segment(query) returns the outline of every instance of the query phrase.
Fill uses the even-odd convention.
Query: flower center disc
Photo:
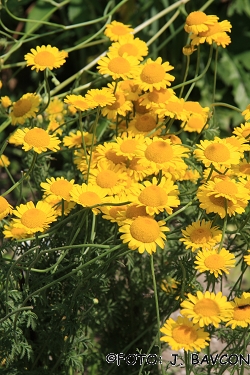
[[[96,184],[102,188],[111,188],[115,186],[118,180],[118,177],[116,173],[110,170],[106,170],[99,172],[99,173],[96,178]]]
[[[245,319],[249,319],[250,317],[250,306],[246,306],[246,307],[243,308],[245,309],[241,309],[237,307],[236,309],[235,307],[234,314],[234,319],[240,321],[244,321]]]
[[[189,326],[181,325],[183,326],[179,326],[173,329],[172,334],[173,339],[177,342],[179,343],[188,344],[193,343],[195,342],[197,338],[197,334],[194,329],[191,328],[193,327],[187,327]]]
[[[127,73],[130,71],[130,65],[128,61],[124,58],[119,56],[117,57],[112,58],[112,60],[108,63],[108,67],[111,72],[120,74]]]
[[[190,236],[191,241],[194,243],[201,244],[206,243],[212,238],[210,230],[203,228],[199,228],[194,230]]]
[[[147,206],[154,207],[158,207],[166,204],[168,200],[168,196],[164,190],[164,189],[158,186],[152,185],[153,186],[146,187],[141,193],[139,197],[139,201],[143,204]]]
[[[99,196],[94,192],[84,192],[79,196],[79,200],[83,205],[88,206],[93,206],[98,204],[101,203],[101,200]]]
[[[216,162],[223,162],[228,161],[229,158],[230,160],[230,153],[228,149],[225,145],[221,144],[211,144],[204,150],[204,154],[207,159]]]
[[[186,22],[189,26],[194,25],[199,25],[204,23],[205,21],[206,23],[207,18],[206,14],[200,11],[196,11],[191,13],[190,13],[186,20]]]
[[[48,146],[50,142],[50,138],[48,134],[45,130],[38,128],[34,128],[30,130],[29,130],[24,137],[24,141],[28,144],[33,146],[34,147],[44,147]]]
[[[238,191],[237,186],[232,182],[227,180],[223,180],[215,184],[215,189],[220,193],[231,195],[234,195],[238,193]]]
[[[137,240],[144,243],[149,243],[153,242],[159,237],[160,231],[159,227],[157,223],[154,219],[148,217],[142,216],[138,216],[131,225],[130,228],[130,232],[132,237]]]
[[[42,211],[36,208],[31,208],[22,215],[21,220],[22,224],[28,228],[32,228],[41,227],[43,226],[46,220],[46,214]]]
[[[119,36],[122,35],[128,34],[128,32],[127,28],[126,28],[122,25],[114,25],[112,28],[112,33]]]
[[[13,112],[15,117],[21,117],[27,113],[28,113],[32,106],[32,104],[30,100],[28,99],[19,99],[13,106]]]
[[[135,125],[136,129],[141,132],[148,132],[155,128],[156,124],[156,123],[155,119],[151,116],[147,114],[145,114],[138,118]]]
[[[145,150],[145,155],[148,160],[158,163],[163,163],[169,161],[173,158],[173,151],[171,146],[167,143],[160,141],[155,141],[147,147],[146,152]]]
[[[220,269],[224,268],[225,264],[225,262],[223,258],[218,254],[212,254],[206,258],[204,262],[205,265],[211,270],[220,268]]]
[[[128,43],[123,45],[119,48],[118,53],[121,57],[124,53],[126,53],[130,56],[137,56],[138,52],[138,48],[133,44],[132,43]]]
[[[205,298],[199,301],[198,301],[194,307],[194,310],[196,314],[209,317],[210,316],[214,316],[219,314],[220,312],[219,308],[217,304],[217,303],[210,299]]]
[[[2,213],[6,210],[7,210],[9,206],[7,200],[5,198],[0,196],[0,213]]]
[[[151,63],[147,65],[142,69],[140,76],[140,77],[142,81],[147,83],[150,84],[161,82],[165,77],[165,72],[164,68],[160,65],[156,63]]]
[[[68,200],[70,200],[70,197],[69,192],[70,192],[72,188],[72,184],[70,182],[63,180],[58,180],[60,181],[56,181],[51,185],[50,189],[53,194],[63,197],[63,199]]]
[[[44,66],[54,66],[56,60],[54,55],[50,52],[46,51],[41,51],[34,57],[34,61],[37,65]]]

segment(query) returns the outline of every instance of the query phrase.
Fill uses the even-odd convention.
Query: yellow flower
[[[133,39],[135,38],[132,34],[128,34],[128,35],[121,37],[118,42],[112,43],[112,44],[109,49],[109,51],[122,57],[125,52],[129,56],[133,56],[137,59],[139,60],[143,60],[143,56],[146,56],[148,53],[148,48],[146,43],[138,38]]]
[[[106,56],[102,57],[98,62],[97,68],[101,74],[105,75],[106,74],[110,75],[114,80],[121,78],[123,79],[132,78],[136,75],[139,70],[139,60],[132,56],[128,56],[125,52],[122,56],[117,56],[109,51]]]
[[[44,202],[48,203],[55,211],[56,213],[56,215],[61,216],[62,214],[65,216],[67,216],[70,212],[76,205],[76,203],[71,201],[62,200],[61,198],[56,198],[56,195],[51,195],[45,196],[44,194],[43,198]]]
[[[13,208],[4,197],[0,196],[0,220],[1,220],[9,214],[13,212],[12,211]]]
[[[13,219],[8,225],[4,225],[4,229],[3,232],[4,238],[21,239],[25,239],[23,238],[29,237],[29,234],[27,234],[26,229],[22,228],[17,228],[13,226],[14,222]]]
[[[31,129],[27,128],[22,129],[18,129],[13,136],[13,140],[19,144],[23,144],[23,148],[26,152],[32,149],[39,154],[46,151],[48,149],[55,152],[60,149],[59,145],[60,141],[57,137],[48,134],[48,132],[40,128],[35,127]]]
[[[111,23],[107,25],[105,30],[104,33],[111,41],[115,41],[119,40],[123,36],[131,34],[133,31],[133,29],[128,26],[130,25],[126,25],[120,22],[114,21],[111,22]]]
[[[166,238],[164,231],[169,231],[169,228],[166,227],[164,221],[157,221],[151,217],[147,216],[139,216],[132,220],[126,220],[123,225],[118,229],[122,233],[121,238],[124,243],[128,243],[128,247],[132,250],[138,250],[140,254],[146,250],[150,255],[156,251],[156,245],[163,249],[164,247],[164,241]]]
[[[241,177],[249,179],[250,177],[250,163],[245,159],[243,159],[238,165],[234,166],[233,165],[232,171],[237,177]]]
[[[103,213],[102,217],[107,220],[111,222],[118,223],[122,220],[119,218],[119,214],[127,209],[128,205],[129,204],[123,205],[121,205],[121,203],[129,201],[128,200],[126,194],[121,194],[118,196],[119,195],[110,196],[109,199],[109,203],[112,203],[112,205],[107,204],[107,205],[100,207],[100,209]],[[115,204],[120,204],[116,206]]]
[[[101,89],[92,89],[88,90],[85,96],[86,100],[90,102],[90,108],[94,108],[98,106],[103,107],[107,106],[108,105],[112,105],[116,100],[116,99],[112,92],[107,88],[103,88]]]
[[[176,321],[171,318],[166,321],[164,325],[160,330],[164,335],[160,340],[168,343],[172,350],[179,350],[183,349],[186,351],[200,351],[209,345],[209,334],[203,330],[205,329],[200,328],[199,324],[194,324],[185,317],[178,316]]]
[[[0,167],[8,167],[10,165],[10,161],[9,161],[8,157],[2,154],[1,156],[0,154]]]
[[[13,212],[13,214],[18,217],[13,219],[13,227],[18,228],[24,229],[26,234],[33,234],[39,232],[44,232],[44,230],[48,229],[50,224],[56,220],[56,213],[54,209],[47,203],[43,201],[38,201],[36,206],[31,201],[26,204],[22,204],[16,208]]]
[[[183,242],[186,248],[187,249],[191,248],[192,252],[200,248],[204,250],[211,249],[217,244],[221,241],[222,233],[217,226],[212,226],[212,222],[208,221],[207,223],[204,219],[201,221],[199,220],[186,227],[186,230],[181,230],[184,237],[179,240]]]
[[[140,115],[136,114],[134,118],[133,117],[129,123],[128,130],[128,131],[135,135],[136,134],[141,134],[146,135],[151,132],[154,136],[160,133],[162,129],[155,130],[156,127],[160,125],[157,123],[157,119],[156,115],[152,112],[153,113],[148,113]]]
[[[31,93],[27,93],[22,96],[17,102],[13,103],[13,106],[10,113],[11,121],[12,125],[19,124],[24,124],[25,120],[29,118],[35,117],[38,110],[39,103],[40,99],[38,95]]]
[[[191,32],[195,34],[197,34],[200,32],[208,30],[208,25],[212,25],[216,23],[219,18],[217,16],[213,15],[206,15],[204,12],[200,11],[195,11],[193,12],[192,12],[187,16],[186,21],[184,28],[186,32],[190,33]]]
[[[162,58],[158,57],[154,62],[151,58],[147,59],[146,63],[140,66],[137,75],[133,76],[135,83],[137,83],[142,90],[147,91],[145,90],[153,91],[154,89],[159,90],[162,88],[166,88],[166,86],[170,86],[172,81],[174,81],[175,77],[171,75],[167,72],[175,68],[167,62],[162,63]]]
[[[3,108],[9,108],[7,107],[11,106],[12,102],[8,96],[2,96],[0,99],[1,104]]]
[[[245,255],[244,258],[244,260],[249,267],[250,265],[250,254],[249,255]],[[250,253],[250,249],[249,251],[248,249],[248,253]]]
[[[203,250],[198,252],[196,258],[195,264],[196,264],[195,268],[200,272],[204,272],[207,271],[214,275],[217,279],[223,272],[227,274],[229,273],[228,269],[235,267],[235,256],[223,247],[219,252],[215,249],[209,250]]]
[[[140,98],[141,98],[141,104],[147,108],[147,109],[154,108],[152,109],[156,109],[158,108],[160,104],[168,103],[170,101],[175,99],[175,94],[173,90],[168,88],[162,88],[159,90],[153,89],[152,91],[144,93]]]
[[[241,124],[240,126],[235,128],[233,132],[235,135],[249,140],[250,132],[250,124],[249,122],[245,122],[245,124]]]
[[[127,164],[127,172],[128,176],[130,176],[136,181],[140,181],[144,180],[144,178],[152,174],[153,174],[154,170],[147,166],[146,167],[141,164],[140,163],[140,158],[136,157],[133,157]]]
[[[125,132],[122,136],[123,137],[118,137],[116,138],[116,142],[114,145],[114,151],[115,151],[117,155],[121,155],[126,157],[130,160],[132,160],[135,155],[136,157],[136,152],[139,146],[143,144],[144,140],[144,136],[139,134],[134,136],[130,134],[126,135],[125,136]]]
[[[108,164],[115,165],[120,164],[125,165],[127,160],[126,156],[121,155],[117,155],[114,148],[114,143],[112,142],[104,142],[103,144],[99,144],[96,148],[94,152],[94,158],[96,158],[97,162],[105,161]],[[93,158],[93,153],[92,156]]]
[[[56,177],[58,178],[51,177],[51,179],[47,178],[46,181],[48,182],[42,182],[40,185],[45,193],[45,196],[51,196],[56,199],[61,199],[65,200],[69,202],[71,199],[70,192],[72,189],[74,185],[74,181],[73,179],[69,181],[67,180],[63,177]]]
[[[138,198],[134,201],[140,206],[145,206],[147,214],[152,215],[165,211],[169,214],[172,214],[172,207],[178,207],[180,202],[177,196],[178,194],[178,187],[169,179],[162,177],[161,181],[159,184],[156,177],[153,177],[152,182],[148,181],[144,181],[143,184],[138,184],[138,188],[135,187],[134,190],[132,188],[132,193]]]
[[[81,95],[67,95],[65,99],[64,98],[64,102],[72,106],[78,110],[85,111],[89,109],[90,107],[90,102],[85,98]]]
[[[225,139],[221,139],[217,137],[212,141],[205,140],[196,145],[198,148],[194,152],[195,157],[203,163],[207,168],[212,164],[216,168],[222,166],[229,168],[232,166],[230,165],[238,164],[241,156],[236,147],[227,142]]]
[[[198,35],[191,35],[191,40],[192,38],[191,44],[193,45],[197,45],[201,44],[205,42],[212,44],[214,41],[218,46],[221,45],[224,49],[228,44],[232,43],[230,38],[227,34],[226,31],[230,32],[232,27],[230,22],[226,20],[223,20],[225,21],[214,23],[216,24],[210,25],[208,26],[208,30],[200,32],[199,33]]]
[[[159,118],[163,118],[169,116],[170,118],[174,118],[183,121],[187,121],[189,117],[189,113],[184,107],[185,102],[183,98],[178,98],[173,96],[170,100],[164,103],[161,103],[158,107],[158,108],[153,107],[153,108],[155,112],[159,117]]]
[[[231,328],[234,329],[237,327],[240,327],[245,328],[249,326],[250,322],[250,297],[245,294],[247,293],[243,293],[242,297],[240,298],[235,297],[234,301],[230,301],[233,308],[233,315],[230,321],[227,322],[226,325],[227,326],[231,325]]]
[[[127,205],[124,210],[119,211],[117,215],[118,224],[122,226],[125,221],[126,223],[126,219],[134,219],[140,216],[149,216],[146,211],[146,207],[144,206],[139,206],[135,203],[131,203]],[[127,200],[129,198],[132,202],[133,196],[127,196]]]
[[[231,303],[227,301],[226,296],[222,296],[222,292],[218,292],[216,295],[207,291],[204,293],[198,290],[196,297],[188,292],[188,299],[181,303],[182,310],[179,312],[186,317],[192,319],[193,323],[199,323],[200,328],[211,324],[218,328],[220,321],[227,321],[231,318],[233,310]]]
[[[47,68],[51,70],[55,69],[53,68],[58,68],[66,62],[65,58],[68,57],[68,53],[64,51],[59,51],[57,47],[51,47],[51,45],[42,45],[41,47],[37,45],[36,49],[31,48],[31,53],[27,53],[24,57],[24,58],[27,62],[27,66],[32,66],[31,69],[36,69],[37,72],[45,70]]]
[[[243,115],[244,117],[247,122],[250,118],[250,103],[242,113],[242,117]]]
[[[107,198],[105,201],[106,192],[103,189],[98,186],[90,184],[86,185],[88,184],[83,183],[82,185],[74,185],[74,186],[70,193],[71,196],[73,201],[82,206],[85,207],[97,206],[103,203],[107,202]],[[100,212],[98,207],[94,207],[93,209],[92,207],[92,212],[96,215]]]
[[[131,112],[133,106],[131,101],[127,99],[127,93],[120,89],[120,87],[119,82],[116,91],[115,90],[115,84],[116,83],[108,84],[109,88],[112,93],[115,91],[114,96],[115,96],[115,101],[112,105],[108,105],[104,108],[102,109],[102,113],[105,117],[107,115],[108,120],[109,119],[115,120],[117,119],[117,115],[126,116],[126,115],[130,110]]]
[[[198,188],[197,196],[200,202],[201,202],[200,207],[206,210],[207,214],[213,212],[219,214],[221,218],[225,218],[226,213],[230,216],[234,215],[237,213],[242,214],[244,210],[248,203],[248,200],[250,200],[250,194],[248,190],[242,182],[237,182],[233,179],[227,178],[223,179],[215,178],[214,181],[210,181],[206,184],[202,185]]]
[[[49,119],[52,120],[56,120],[59,122],[63,120],[64,114],[64,105],[62,101],[58,98],[55,98],[51,100],[49,105],[46,109],[46,114],[49,115]]]
[[[82,143],[83,139],[86,145],[86,146],[90,146],[92,144],[92,140],[94,135],[91,133],[85,132],[81,133],[80,129],[79,131],[78,129],[76,133],[72,132],[70,132],[69,136],[65,136],[63,139],[63,143],[65,147],[74,148],[74,147],[78,148],[82,147]],[[96,141],[95,136],[94,138],[94,144]]]

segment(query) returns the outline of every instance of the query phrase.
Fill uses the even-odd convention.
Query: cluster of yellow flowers
[[[14,103],[7,97],[1,97],[1,105],[13,125],[23,125],[32,119],[32,126],[19,128],[10,136],[9,143],[28,151],[40,154],[47,151],[56,152],[61,149],[73,149],[74,161],[83,184],[77,184],[73,179],[69,181],[63,177],[52,177],[41,183],[44,198],[35,204],[31,201],[13,208],[4,197],[0,197],[0,220],[13,215],[8,221],[4,221],[3,233],[5,238],[24,239],[47,230],[60,215],[68,215],[76,205],[88,208],[96,215],[101,214],[104,219],[118,224],[121,240],[132,250],[137,250],[141,253],[147,252],[152,255],[158,246],[165,249],[166,233],[171,230],[166,226],[166,218],[183,205],[180,200],[179,188],[182,182],[189,181],[195,184],[200,180],[196,196],[200,205],[200,212],[218,214],[222,219],[244,213],[248,208],[250,197],[250,164],[244,154],[250,150],[248,139],[250,132],[250,104],[242,114],[247,122],[234,129],[233,135],[224,139],[216,137],[212,141],[202,140],[192,148],[182,144],[181,138],[171,132],[171,121],[178,121],[182,132],[199,133],[208,126],[210,109],[195,102],[178,98],[171,85],[175,77],[168,72],[174,69],[169,62],[163,62],[161,58],[144,60],[148,53],[147,43],[133,36],[133,29],[121,23],[114,21],[106,27],[105,35],[113,42],[106,55],[99,60],[97,68],[100,74],[111,77],[113,81],[100,89],[89,89],[85,96],[72,94],[66,96],[64,102],[54,97],[43,113],[39,111],[43,99],[36,93],[27,93]],[[243,327],[250,322],[250,296],[243,296],[230,303],[220,292],[216,295],[207,291],[203,294],[199,291],[196,296],[191,295],[181,304],[183,317],[179,317],[176,322],[170,318],[161,330],[166,335],[161,339],[169,343],[173,349],[199,350],[208,345],[208,334],[201,327],[226,321],[234,328],[238,325]],[[201,219],[183,229],[180,238],[187,250],[198,251],[194,267],[201,272],[207,271],[218,277],[223,273],[228,273],[235,263],[235,256],[222,246],[224,232],[210,220]],[[231,24],[227,21],[218,22],[218,16],[209,16],[202,12],[193,12],[186,19],[185,29],[190,35],[192,47],[204,43],[215,43],[224,47],[231,42],[226,32],[230,32]],[[49,45],[35,48],[25,56],[26,63],[37,71],[57,68],[64,64],[67,53]],[[114,135],[110,142],[101,143],[96,136],[94,123],[87,127],[82,126],[67,133],[65,124],[68,118],[91,115],[94,111],[108,119],[110,130]],[[8,168],[9,160],[4,154],[0,156],[0,166]],[[191,168],[188,160],[193,154],[197,165]],[[240,309],[240,305],[249,305],[244,311]],[[246,256],[245,260],[250,266],[250,256]]]

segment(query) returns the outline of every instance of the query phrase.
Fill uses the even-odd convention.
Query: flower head
[[[96,215],[100,212],[98,207],[98,205],[106,202],[105,198],[106,194],[106,193],[103,189],[98,186],[90,184],[86,185],[88,184],[83,183],[82,185],[74,185],[74,186],[70,192],[73,201],[82,206],[85,207],[97,206],[92,208],[92,212]]]
[[[233,315],[231,319],[226,323],[226,327],[227,326],[231,325],[231,328],[234,329],[237,327],[240,327],[245,328],[249,326],[250,322],[250,297],[245,295],[247,294],[245,292],[241,297],[241,298],[236,297],[234,300],[230,302],[233,308]]]
[[[217,279],[223,272],[227,274],[229,273],[228,269],[235,267],[235,256],[223,247],[219,252],[215,249],[211,250],[203,250],[198,252],[196,258],[195,265],[196,263],[195,269],[199,269],[199,272],[203,272],[207,271],[214,275]]]
[[[90,102],[85,98],[81,95],[67,95],[65,99],[64,98],[64,102],[70,105],[71,105],[78,110],[85,111],[89,109],[90,107]]]
[[[41,47],[37,45],[36,49],[31,48],[31,53],[25,54],[24,58],[27,62],[27,66],[32,66],[31,69],[36,69],[37,72],[45,70],[47,68],[51,70],[55,68],[58,68],[66,62],[65,58],[68,57],[68,53],[64,51],[59,51],[57,47],[51,47],[51,45],[42,45]]]
[[[138,38],[133,39],[135,38],[134,37],[131,33],[120,38],[118,42],[113,43],[109,49],[109,51],[122,57],[125,52],[129,56],[133,56],[139,60],[143,60],[143,56],[146,56],[148,53],[148,48],[146,43]]]
[[[186,351],[200,351],[209,345],[209,334],[203,330],[205,329],[200,328],[199,324],[194,324],[189,320],[185,317],[178,316],[176,321],[171,318],[167,320],[164,325],[160,330],[164,335],[160,340],[168,343],[172,350],[179,350],[183,349]]]
[[[186,23],[184,27],[185,31],[189,33],[191,32],[195,34],[197,34],[200,32],[208,30],[208,25],[211,25],[216,24],[219,18],[217,16],[213,15],[206,15],[204,12],[200,11],[194,11],[189,14],[186,19]]]
[[[46,181],[48,182],[43,182],[40,184],[45,193],[45,196],[50,196],[56,199],[62,199],[68,201],[72,200],[71,199],[70,192],[72,189],[74,184],[74,180],[69,181],[67,180],[63,177],[56,177],[58,178],[51,177],[51,179],[47,178]]]
[[[132,78],[136,75],[139,70],[139,60],[133,56],[129,56],[125,52],[122,56],[118,56],[113,53],[109,52],[106,56],[102,57],[98,62],[97,68],[101,74],[105,75],[106,74],[110,75],[114,80],[121,78],[123,79]]]
[[[118,41],[120,38],[125,36],[126,35],[132,34],[133,30],[133,29],[128,26],[130,25],[126,25],[120,22],[114,21],[111,22],[111,23],[107,25],[105,30],[104,33],[111,41]]]
[[[11,213],[13,208],[4,197],[0,196],[0,220],[1,220],[9,214]]]
[[[24,124],[25,120],[29,118],[35,117],[38,110],[40,99],[38,95],[31,93],[27,93],[22,96],[17,102],[13,103],[13,106],[10,113],[11,121],[12,125],[19,124]]]
[[[90,102],[89,104],[90,108],[94,108],[98,106],[103,107],[104,107],[108,105],[112,105],[115,101],[116,99],[112,92],[111,92],[109,88],[105,88],[105,87],[101,89],[89,89],[85,96],[86,100]]]

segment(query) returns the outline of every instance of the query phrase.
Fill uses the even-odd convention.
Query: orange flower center
[[[56,60],[55,55],[48,51],[40,51],[42,52],[38,52],[34,58],[34,62],[38,65],[43,66],[52,66],[54,65]]]
[[[195,12],[190,13],[186,19],[186,24],[190,26],[195,25],[199,25],[205,23],[207,20],[207,15],[203,12],[199,11],[195,11]]]
[[[13,113],[15,117],[21,117],[25,115],[25,114],[29,112],[32,107],[32,102],[28,99],[19,99],[15,104],[14,102],[13,109]]]
[[[44,130],[40,128],[34,128],[30,130],[29,130],[24,137],[24,141],[28,144],[34,147],[46,147],[48,146],[50,142],[50,138],[47,132]]]
[[[114,171],[108,170],[102,170],[104,171],[100,171],[96,178],[96,184],[102,188],[110,188],[114,187],[117,183],[118,179],[118,173],[117,175]]]
[[[130,218],[131,219],[140,216],[147,216],[146,209],[146,207],[144,206],[140,206],[132,205],[128,207],[126,211],[126,218]]]
[[[41,210],[36,208],[33,208],[29,209],[22,215],[21,220],[22,224],[28,228],[32,228],[43,227],[47,217],[45,213]]]
[[[149,84],[152,84],[160,82],[165,78],[165,71],[162,65],[155,63],[151,63],[149,64],[144,66],[140,75],[141,80]]]
[[[123,45],[118,49],[118,53],[121,57],[124,53],[126,53],[130,56],[137,56],[138,54],[138,49],[134,44],[130,43],[127,43]]]
[[[221,181],[216,183],[215,186],[216,191],[218,191],[220,193],[230,195],[232,196],[238,193],[238,190],[236,185],[231,181],[225,180],[221,180]]]
[[[217,316],[220,312],[219,306],[218,306],[216,302],[210,299],[206,298],[200,300],[195,304],[194,308],[194,312],[199,315],[205,316],[206,317],[213,316]]]
[[[127,27],[122,26],[124,25],[113,25],[111,31],[112,29],[112,34],[114,34],[118,36],[124,35],[128,34],[128,30]]]
[[[82,205],[87,206],[93,206],[98,204],[101,203],[101,200],[99,196],[94,192],[84,192],[79,196],[79,200]]]
[[[58,180],[51,184],[51,186],[50,189],[52,193],[59,196],[68,201],[71,199],[70,194],[69,194],[72,189],[73,186],[72,185],[69,181],[63,180]]]
[[[160,230],[158,225],[156,221],[153,219],[149,217],[143,216],[138,216],[133,222],[130,227],[130,232],[132,237],[138,241],[142,242],[143,243],[150,243],[154,242],[158,238],[160,234]]]
[[[223,257],[221,255],[217,254],[211,254],[205,259],[204,263],[207,268],[211,270],[222,269],[224,269],[225,265],[225,261]]]
[[[215,162],[225,162],[229,160],[230,158],[230,152],[227,147],[223,144],[211,144],[204,150],[204,154],[207,159],[212,161]]]
[[[149,93],[148,96],[149,101],[156,103],[162,103],[169,100],[171,97],[172,96],[168,89],[162,89],[160,90],[154,90],[154,91]]]
[[[9,205],[6,199],[5,198],[0,196],[0,214],[9,209]]]
[[[120,56],[112,58],[108,64],[108,69],[113,73],[124,74],[129,73],[130,69],[131,69],[130,64],[128,60]]]
[[[198,337],[196,331],[191,327],[184,325],[180,325],[182,326],[175,327],[172,331],[172,336],[174,340],[178,343],[183,344],[190,344],[194,343],[197,339]]]
[[[147,159],[156,163],[162,163],[170,161],[173,157],[173,150],[170,144],[167,143],[163,141],[155,141],[148,146],[145,152],[145,156]]]
[[[137,120],[135,124],[136,129],[141,132],[148,132],[155,128],[156,126],[156,122],[153,116],[146,114],[137,118]]]
[[[250,306],[245,306],[245,307],[240,309],[239,307],[234,308],[234,317],[233,317],[234,319],[239,321],[243,321],[247,319],[249,320],[250,318]]]
[[[201,244],[209,242],[210,239],[211,241],[212,235],[212,234],[210,230],[206,228],[196,228],[198,229],[194,229],[192,233],[190,234],[190,238],[192,242],[197,244]]]
[[[147,187],[140,193],[139,198],[138,198],[140,202],[146,206],[155,207],[165,206],[168,200],[168,196],[167,194],[162,187],[158,186],[152,185]]]

